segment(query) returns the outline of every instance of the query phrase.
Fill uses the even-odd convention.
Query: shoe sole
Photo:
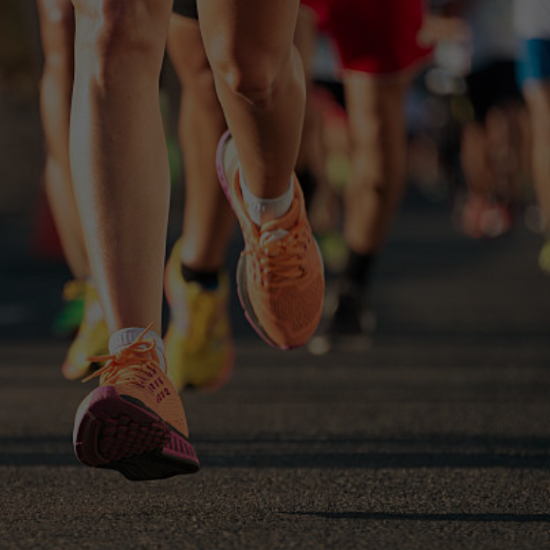
[[[192,474],[198,471],[200,467],[195,451],[186,438],[138,400],[127,396],[119,396],[114,389],[104,385],[92,393],[90,403],[75,424],[73,439],[75,453],[79,461],[86,466],[116,470],[132,481],[140,481],[164,479],[178,475]]]
[[[250,300],[246,280],[246,258],[241,255],[238,262],[236,278],[237,286],[237,293],[246,318],[259,337],[267,344],[277,349],[284,350],[296,349],[304,346],[306,342],[301,343],[290,346],[283,346],[277,343],[269,337],[260,323],[255,313]],[[231,136],[229,130],[224,133],[219,142],[216,154],[216,166],[219,181],[226,197],[235,212],[230,194],[228,182],[224,167],[224,157],[226,148]],[[320,249],[314,239],[319,255],[321,255]]]
[[[332,337],[317,335],[310,340],[307,347],[309,352],[315,356],[322,356],[331,352],[350,353],[364,353],[370,351],[374,344],[374,339],[373,335],[343,336]]]
[[[312,355],[321,356],[331,352],[339,352],[362,353],[370,351],[374,344],[374,339],[377,326],[377,320],[374,314],[370,313],[367,320],[369,326],[366,332],[362,334],[347,335],[337,334],[339,335],[319,334],[313,336],[308,343],[307,348]]]
[[[238,261],[236,278],[238,298],[243,309],[245,316],[252,327],[261,339],[270,346],[280,349],[288,349],[277,344],[267,335],[255,314],[250,301],[247,289],[246,278],[246,261],[242,254]],[[219,142],[216,153],[216,167],[219,181],[224,193],[235,213],[229,190],[229,186],[225,172],[224,165],[224,157],[226,148],[228,143],[231,138],[231,134],[228,129],[222,136]]]
[[[249,298],[246,273],[246,257],[242,256],[238,260],[236,277],[237,287],[237,293],[246,318],[255,331],[265,343],[277,349],[286,351],[301,348],[305,346],[307,342],[300,343],[290,346],[283,346],[274,342],[266,333],[255,314]],[[318,250],[319,255],[321,253],[315,240],[314,243]]]
[[[249,296],[246,279],[246,258],[242,255],[239,259],[237,266],[236,278],[237,286],[237,293],[246,318],[251,326],[262,340],[269,345],[275,348],[285,350],[289,349],[289,347],[279,345],[272,340],[267,334],[263,328],[254,312]]]
[[[186,384],[182,390],[189,387],[195,389],[207,392],[214,392],[226,385],[231,377],[234,369],[235,357],[235,352],[234,345],[231,344],[221,370],[217,375],[205,384],[195,385]],[[166,298],[169,305],[171,308],[174,301],[168,282],[169,276],[170,259],[167,266],[166,266],[164,278],[164,286]],[[233,341],[230,333],[231,342]]]

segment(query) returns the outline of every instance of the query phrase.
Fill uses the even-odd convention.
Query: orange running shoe
[[[291,208],[283,217],[258,226],[251,220],[244,203],[239,181],[239,164],[236,149],[230,135],[227,131],[220,141],[217,153],[217,168],[220,182],[240,223],[245,242],[245,248],[240,257],[237,270],[237,280],[239,297],[247,318],[255,330],[268,344],[281,349],[295,348],[304,345],[314,333],[321,317],[325,285],[322,258],[308,221],[302,192],[298,183],[294,187],[294,198]]]
[[[69,349],[65,360],[62,366],[62,375],[69,380],[76,380],[87,376],[96,369],[97,365],[90,362],[89,357],[98,355],[100,356],[108,352],[109,333],[96,291],[88,281],[85,287],[84,314],[77,334]]]
[[[100,376],[100,385],[80,405],[76,414],[73,441],[76,455],[80,462],[88,466],[117,470],[132,481],[162,479],[176,475],[193,473],[199,470],[199,463],[195,452],[188,440],[188,427],[182,403],[175,388],[161,367],[160,357],[153,340],[145,338],[147,328],[136,340],[113,355],[91,358],[92,361],[106,362],[105,366],[84,381]]]

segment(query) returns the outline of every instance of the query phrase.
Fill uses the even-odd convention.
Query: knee
[[[184,57],[178,50],[177,55],[173,53],[170,57],[177,74],[184,93],[192,97],[197,101],[203,104],[211,104],[217,101],[217,97],[214,78],[212,71],[202,47],[202,43],[189,51],[189,57]]]
[[[74,14],[72,4],[69,0],[59,1],[61,0],[39,0],[38,4],[42,26],[42,34],[47,37],[54,36],[58,36],[66,33],[72,29],[74,25]]]
[[[353,165],[352,173],[353,175],[349,188],[352,195],[359,199],[360,196],[371,197],[373,194],[379,196],[385,196],[388,191],[388,182],[387,175],[384,170],[381,163],[369,163],[361,161]]]
[[[269,51],[269,49],[252,49],[244,53],[237,50],[220,39],[211,50],[210,61],[215,74],[232,93],[239,96],[258,108],[267,109],[275,102],[277,96],[281,91],[282,85],[281,78],[284,68],[290,61],[291,52]]]

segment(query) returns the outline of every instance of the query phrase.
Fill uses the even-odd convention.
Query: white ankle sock
[[[251,219],[256,225],[260,225],[269,221],[280,218],[286,214],[291,207],[294,195],[294,179],[291,178],[290,186],[284,194],[276,198],[266,199],[257,197],[251,192],[243,178],[241,173],[240,184],[244,201]]]
[[[115,354],[121,349],[131,344],[144,332],[145,328],[133,327],[130,328],[122,329],[115,332],[111,335],[109,342],[109,350],[111,354]],[[148,330],[143,338],[154,340],[157,348],[162,370],[166,373],[166,367],[164,359],[164,346],[162,338],[155,332],[151,330]]]

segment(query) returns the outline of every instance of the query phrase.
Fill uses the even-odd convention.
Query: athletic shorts
[[[198,19],[197,0],[174,0],[173,11],[179,15],[190,18]]]
[[[550,38],[542,39],[524,39],[521,44],[520,53],[517,65],[517,75],[519,83],[521,87],[528,85],[529,81],[534,82],[544,82],[550,80]]]
[[[431,49],[418,45],[417,36],[423,23],[424,0],[303,0],[302,4],[314,10],[317,16],[320,29],[326,32],[332,37],[339,52],[343,69],[353,70],[375,75],[388,75],[401,72],[429,57]]]
[[[516,101],[521,101],[522,97],[517,81],[515,73],[515,62],[511,60],[503,60],[499,61],[495,61],[481,68],[474,71],[466,77],[466,81],[468,89],[468,94],[473,107],[476,120],[480,122],[484,122],[487,114],[491,108],[511,102]]]

